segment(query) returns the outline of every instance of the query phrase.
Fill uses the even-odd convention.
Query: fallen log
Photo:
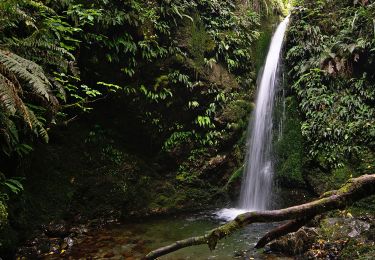
[[[364,198],[375,194],[375,174],[371,175],[364,175],[360,177],[351,179],[338,190],[327,192],[320,198],[314,201],[300,205],[278,210],[260,211],[249,212],[239,215],[233,220],[208,232],[204,235],[190,238],[178,241],[172,244],[155,250],[146,255],[143,259],[153,259],[165,255],[183,248],[196,245],[207,244],[210,250],[214,250],[219,240],[250,224],[255,223],[280,222],[278,221],[293,220],[269,232],[258,242],[257,247],[259,248],[264,246],[269,242],[281,236],[294,231],[297,227],[299,228],[304,225],[307,221],[317,215],[337,209],[343,209]]]

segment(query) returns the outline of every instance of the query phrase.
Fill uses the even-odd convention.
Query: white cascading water
[[[219,218],[228,219],[232,219],[241,213],[253,210],[263,210],[267,209],[272,192],[273,172],[273,168],[271,152],[273,121],[272,119],[275,94],[278,82],[277,75],[283,42],[284,37],[289,21],[289,15],[279,25],[272,38],[271,43],[264,68],[258,91],[256,102],[256,107],[253,113],[250,127],[251,133],[248,138],[247,149],[244,172],[240,196],[240,203],[238,209],[225,209],[218,212],[217,214]]]

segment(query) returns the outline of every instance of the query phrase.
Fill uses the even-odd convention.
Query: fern
[[[36,105],[26,105],[25,103],[30,95],[40,102],[43,107],[43,112],[48,111],[54,112],[59,104],[52,91],[52,85],[41,67],[32,61],[25,59],[11,52],[0,49],[0,138],[2,141],[1,149],[5,154],[9,154],[16,148],[19,143],[19,130],[25,133],[30,132],[43,141],[48,142],[48,133],[45,127],[45,119],[34,113],[33,108]],[[60,88],[59,93],[64,91]]]
[[[21,99],[19,97],[17,92],[17,88],[14,83],[4,76],[4,75],[0,74],[0,103],[4,108],[6,113],[11,115],[15,115],[18,109],[19,111],[23,103]]]
[[[30,118],[31,125],[31,129],[34,134],[45,142],[47,143],[49,142],[49,138],[48,133],[46,129],[40,119],[36,116],[32,110],[28,109],[28,113]]]
[[[24,82],[33,93],[40,95],[48,101],[52,100],[50,97],[51,93],[51,84],[43,73],[43,69],[35,63],[28,60],[24,59],[13,53],[1,50],[0,51],[0,63],[8,69],[11,72],[15,74],[20,80]]]

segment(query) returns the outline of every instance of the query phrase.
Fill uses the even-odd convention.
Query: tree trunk
[[[375,194],[375,174],[371,175],[366,175],[356,178],[351,179],[337,191],[331,191],[326,193],[320,198],[314,201],[304,204],[283,209],[266,211],[259,211],[249,212],[239,215],[233,220],[208,232],[204,235],[190,238],[176,242],[168,246],[160,248],[149,253],[143,259],[154,259],[163,255],[179,250],[179,249],[195,245],[207,244],[210,250],[214,250],[219,240],[252,223],[261,223],[282,221],[289,220],[294,220],[268,233],[258,242],[258,247],[262,247],[272,240],[295,230],[305,224],[306,220],[312,218],[317,215],[337,209],[343,209],[351,205],[355,202],[361,199],[369,196]]]

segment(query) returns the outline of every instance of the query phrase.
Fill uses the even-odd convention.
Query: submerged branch
[[[300,218],[301,219],[292,220],[270,231],[261,238],[255,246],[256,249],[262,248],[270,242],[276,239],[289,233],[298,231],[301,227],[308,223],[313,217],[309,216],[308,217]]]
[[[153,259],[165,255],[183,248],[196,245],[207,244],[210,250],[215,250],[218,241],[227,236],[244,227],[253,223],[260,223],[275,222],[289,220],[294,220],[270,232],[258,242],[257,247],[262,247],[272,240],[291,232],[305,224],[307,220],[319,214],[338,209],[342,209],[351,205],[355,202],[361,199],[375,194],[375,174],[371,175],[366,175],[356,178],[351,179],[338,190],[327,193],[327,195],[314,201],[300,205],[278,210],[248,212],[237,216],[233,221],[231,221],[208,232],[202,236],[194,237],[179,241],[165,247],[160,248],[149,253],[143,259]]]

